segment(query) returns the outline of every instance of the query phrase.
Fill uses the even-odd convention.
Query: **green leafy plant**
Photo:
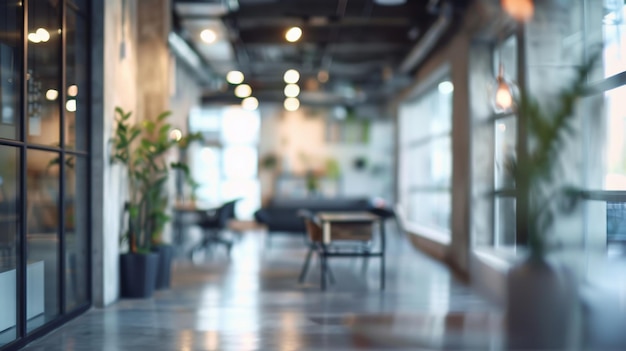
[[[516,189],[518,196],[518,210],[525,207],[527,211],[526,220],[522,225],[522,229],[526,231],[530,255],[536,257],[542,257],[548,249],[548,242],[547,233],[553,224],[556,216],[560,212],[571,212],[580,198],[580,191],[572,186],[555,185],[555,181],[562,175],[563,170],[561,161],[562,151],[567,138],[576,135],[576,130],[573,125],[576,105],[580,98],[585,95],[587,78],[599,56],[595,55],[577,68],[575,79],[560,92],[556,100],[554,111],[544,111],[537,100],[526,91],[522,90],[517,103],[520,120],[524,119],[527,131],[529,144],[528,151],[525,155],[518,155],[518,159],[511,161],[507,166],[514,175]]]
[[[128,180],[128,197],[125,207],[125,211],[128,215],[128,227],[121,240],[128,240],[131,253],[148,252],[153,245],[160,243],[164,227],[170,219],[166,211],[168,200],[167,182],[172,169],[180,169],[184,174],[187,181],[191,180],[188,166],[181,162],[167,162],[166,153],[175,147],[186,148],[190,142],[201,138],[199,134],[192,134],[185,136],[178,140],[170,138],[171,125],[166,122],[171,112],[164,112],[160,114],[153,120],[146,120],[138,124],[130,124],[131,112],[126,112],[119,107],[115,109],[116,115],[116,127],[115,134],[111,141],[113,145],[112,162],[123,164],[126,168]]]

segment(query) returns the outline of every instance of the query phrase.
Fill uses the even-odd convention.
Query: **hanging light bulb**
[[[494,109],[496,113],[502,113],[511,111],[513,107],[513,90],[512,86],[504,77],[504,68],[501,63],[499,66],[499,71],[498,75],[496,79],[496,89],[493,103],[494,105]]]
[[[501,3],[503,10],[516,20],[522,22],[528,21],[532,18],[534,11],[534,7],[533,0],[501,0]]]

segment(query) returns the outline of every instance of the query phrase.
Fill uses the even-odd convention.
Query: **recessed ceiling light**
[[[302,32],[301,28],[297,27],[292,27],[286,32],[285,36],[286,40],[290,42],[294,42],[300,39]]]
[[[214,30],[210,29],[204,29],[200,34],[201,39],[206,43],[210,44],[214,42],[217,38],[217,36]]]
[[[68,96],[73,97],[77,96],[78,92],[78,88],[77,85],[70,85],[67,90],[67,92]]]
[[[236,96],[240,98],[245,98],[250,96],[252,92],[252,91],[251,87],[247,84],[241,84],[236,87],[234,91],[235,95]]]
[[[300,75],[298,71],[294,69],[289,69],[291,70],[286,71],[284,75],[284,82],[289,84],[289,83],[293,84],[297,83],[300,77]]]
[[[294,84],[287,84],[284,89],[284,93],[286,97],[296,97],[299,95],[300,91],[300,89],[298,85]]]
[[[50,90],[47,90],[45,95],[47,100],[52,101],[56,100],[58,96],[59,95],[57,90],[53,89],[48,89]]]
[[[252,111],[257,109],[258,107],[258,100],[254,97],[248,97],[244,99],[243,99],[241,104],[242,108],[248,110]]]
[[[289,97],[284,100],[284,108],[289,111],[295,111],[299,109],[300,103],[298,99],[297,98]]]
[[[232,84],[239,84],[243,82],[244,78],[244,76],[242,72],[238,71],[230,71],[229,73],[228,71],[226,78],[227,82],[231,83]]]
[[[72,99],[73,100],[68,100],[66,103],[66,110],[69,112],[75,112],[77,107],[76,100]]]

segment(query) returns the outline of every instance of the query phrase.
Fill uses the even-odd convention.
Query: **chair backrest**
[[[321,242],[323,238],[323,232],[321,226],[318,225],[313,219],[309,218],[304,218],[305,226],[308,239],[312,242]]]
[[[222,205],[218,210],[218,216],[220,223],[221,227],[226,227],[228,224],[229,220],[234,219],[236,219],[236,215],[235,210],[236,202],[240,200],[239,198],[227,202]]]

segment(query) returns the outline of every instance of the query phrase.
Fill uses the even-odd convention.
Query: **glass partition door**
[[[89,50],[86,1],[52,1],[44,0],[10,1],[0,0],[0,279],[0,348],[24,345],[31,336],[49,331],[52,327],[89,307],[89,158],[87,141],[89,120],[88,83]]]

